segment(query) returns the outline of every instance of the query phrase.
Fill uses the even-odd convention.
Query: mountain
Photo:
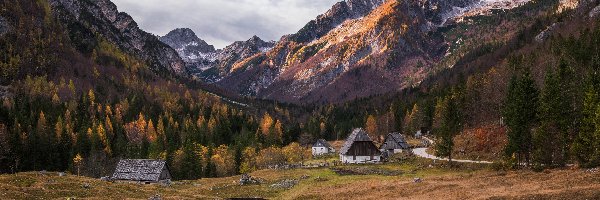
[[[158,38],[163,42],[176,50],[184,60],[190,73],[209,83],[213,83],[218,81],[231,72],[234,64],[239,61],[255,55],[261,53],[267,52],[273,47],[275,42],[266,42],[257,36],[254,36],[246,41],[238,41],[222,49],[215,50],[214,46],[208,44],[197,36],[191,29],[185,28],[181,29],[175,29],[166,35]]]
[[[446,15],[458,6],[466,6],[476,2],[463,0],[451,1],[358,1],[351,0],[338,3],[327,12],[309,23],[297,33],[282,38],[271,51],[257,54],[244,60],[238,60],[233,71],[216,84],[244,95],[297,103],[328,102],[342,102],[362,97],[396,91],[414,85],[427,76],[429,67],[444,55],[448,47],[440,34],[432,34],[432,29],[443,23]]]
[[[186,75],[184,62],[174,50],[160,41],[154,36],[140,29],[135,21],[127,13],[119,12],[115,4],[108,0],[81,1],[79,0],[49,0],[52,9],[58,18],[66,27],[70,31],[69,35],[71,40],[75,43],[78,49],[83,52],[91,52],[98,41],[89,40],[99,33],[103,38],[116,45],[122,50],[139,58],[146,61],[155,71],[170,72],[179,75]]]
[[[228,47],[198,61],[188,62],[189,70],[197,77],[227,90],[236,92],[241,95],[301,104],[346,102],[354,99],[393,92],[418,85],[423,80],[439,70],[439,65],[444,61],[454,59],[451,54],[456,48],[457,38],[449,38],[446,31],[467,18],[492,14],[494,10],[512,9],[526,4],[530,0],[457,0],[443,1],[439,0],[423,1],[347,0],[335,4],[330,10],[311,21],[296,33],[284,36],[273,45],[266,45],[263,49],[249,44],[247,49],[239,41]],[[239,51],[244,48],[249,51]],[[178,49],[174,43],[172,47]]]

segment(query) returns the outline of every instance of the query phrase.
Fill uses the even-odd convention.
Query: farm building
[[[381,158],[381,152],[376,146],[366,132],[361,128],[357,128],[359,129],[354,129],[352,133],[348,137],[340,151],[340,159],[342,163],[350,163],[354,164],[363,163],[373,163],[380,162]]]
[[[313,144],[312,149],[312,154],[313,156],[317,156],[327,154],[336,152],[335,151],[335,150],[327,141],[323,139],[319,139]]]
[[[402,153],[404,149],[405,150],[409,148],[409,146],[404,137],[404,136],[399,133],[395,132],[396,133],[389,133],[386,138],[384,142],[380,147],[380,150],[385,154],[389,155],[397,153]]]
[[[120,160],[114,173],[111,180],[119,181],[142,182],[147,184],[150,183],[157,183],[161,181],[166,181],[172,178],[168,167],[165,160],[160,160],[134,159],[124,159]]]

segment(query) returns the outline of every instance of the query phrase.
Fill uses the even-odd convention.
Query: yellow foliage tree
[[[273,125],[274,121],[272,117],[267,113],[266,112],[263,116],[263,117],[260,124],[260,128],[262,132],[263,135],[268,135],[270,132],[271,128]]]
[[[367,133],[369,134],[372,139],[376,140],[380,137],[378,137],[379,133],[378,130],[379,130],[376,118],[372,115],[369,115],[368,117],[365,125]]]
[[[76,166],[77,170],[77,176],[80,176],[80,169],[83,162],[83,160],[82,156],[78,153],[73,159],[73,164]]]

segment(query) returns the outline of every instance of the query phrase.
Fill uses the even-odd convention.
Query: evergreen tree
[[[600,144],[600,133],[597,131],[598,127],[598,109],[599,95],[597,91],[595,90],[593,85],[589,85],[584,99],[583,112],[582,110],[583,117],[579,131],[579,132],[572,145],[572,151],[573,155],[580,165],[587,167],[593,167],[600,164],[599,150]]]
[[[436,144],[436,155],[442,157],[448,157],[451,164],[452,160],[452,153],[454,146],[453,138],[461,131],[461,116],[456,100],[456,95],[452,95],[445,98],[448,98],[442,102],[446,103],[444,107],[444,111],[442,115],[442,119],[441,126],[437,133],[438,141]]]
[[[532,144],[532,135],[531,131],[537,120],[537,113],[538,93],[533,80],[528,72],[526,72],[520,76],[513,76],[509,83],[507,98],[504,105],[503,114],[506,119],[506,124],[508,127],[508,143],[505,149],[506,156],[515,158],[518,163],[525,162],[529,163]]]
[[[547,166],[554,165],[561,165],[565,164],[564,149],[563,149],[566,145],[566,130],[562,127],[566,125],[561,118],[562,110],[566,109],[563,106],[566,99],[562,98],[560,87],[560,83],[556,74],[551,71],[549,71],[546,75],[544,88],[541,94],[539,106],[539,112],[540,126],[535,133],[533,138],[534,144],[533,156],[536,163],[542,164]]]

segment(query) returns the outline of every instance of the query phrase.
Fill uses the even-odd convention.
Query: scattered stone
[[[310,178],[310,176],[308,175],[303,175],[299,178],[304,180]]]
[[[157,194],[153,196],[148,199],[149,200],[162,200],[162,198],[160,194]]]
[[[423,180],[420,178],[414,178],[413,182],[416,183],[421,183]]]
[[[285,179],[277,183],[273,184],[270,186],[271,188],[282,189],[289,189],[293,187],[299,183],[299,180],[291,179]]]
[[[260,184],[265,181],[259,178],[255,178],[247,174],[243,174],[240,179],[239,184],[242,185],[249,185]]]
[[[590,168],[592,169],[587,169],[586,172],[591,173],[597,173],[599,170],[599,168]]]
[[[101,177],[100,180],[103,181],[107,181],[108,182],[112,180],[110,176],[103,176],[105,177]]]
[[[2,17],[0,17],[0,36],[2,36],[8,32],[9,32],[11,28],[6,19]]]
[[[59,177],[63,177],[68,175],[64,172],[59,172],[58,175]]]
[[[329,180],[329,179],[321,177],[316,177],[314,180],[317,182],[324,182]]]
[[[173,184],[171,180],[170,179],[166,179],[166,180],[159,181],[159,184],[164,187],[167,187],[171,185],[172,184]]]
[[[589,17],[592,18],[593,18],[599,15],[600,13],[600,6],[598,6],[591,10],[590,14],[589,12]]]
[[[81,186],[85,189],[90,189],[91,187],[92,186],[88,183],[85,183]]]

